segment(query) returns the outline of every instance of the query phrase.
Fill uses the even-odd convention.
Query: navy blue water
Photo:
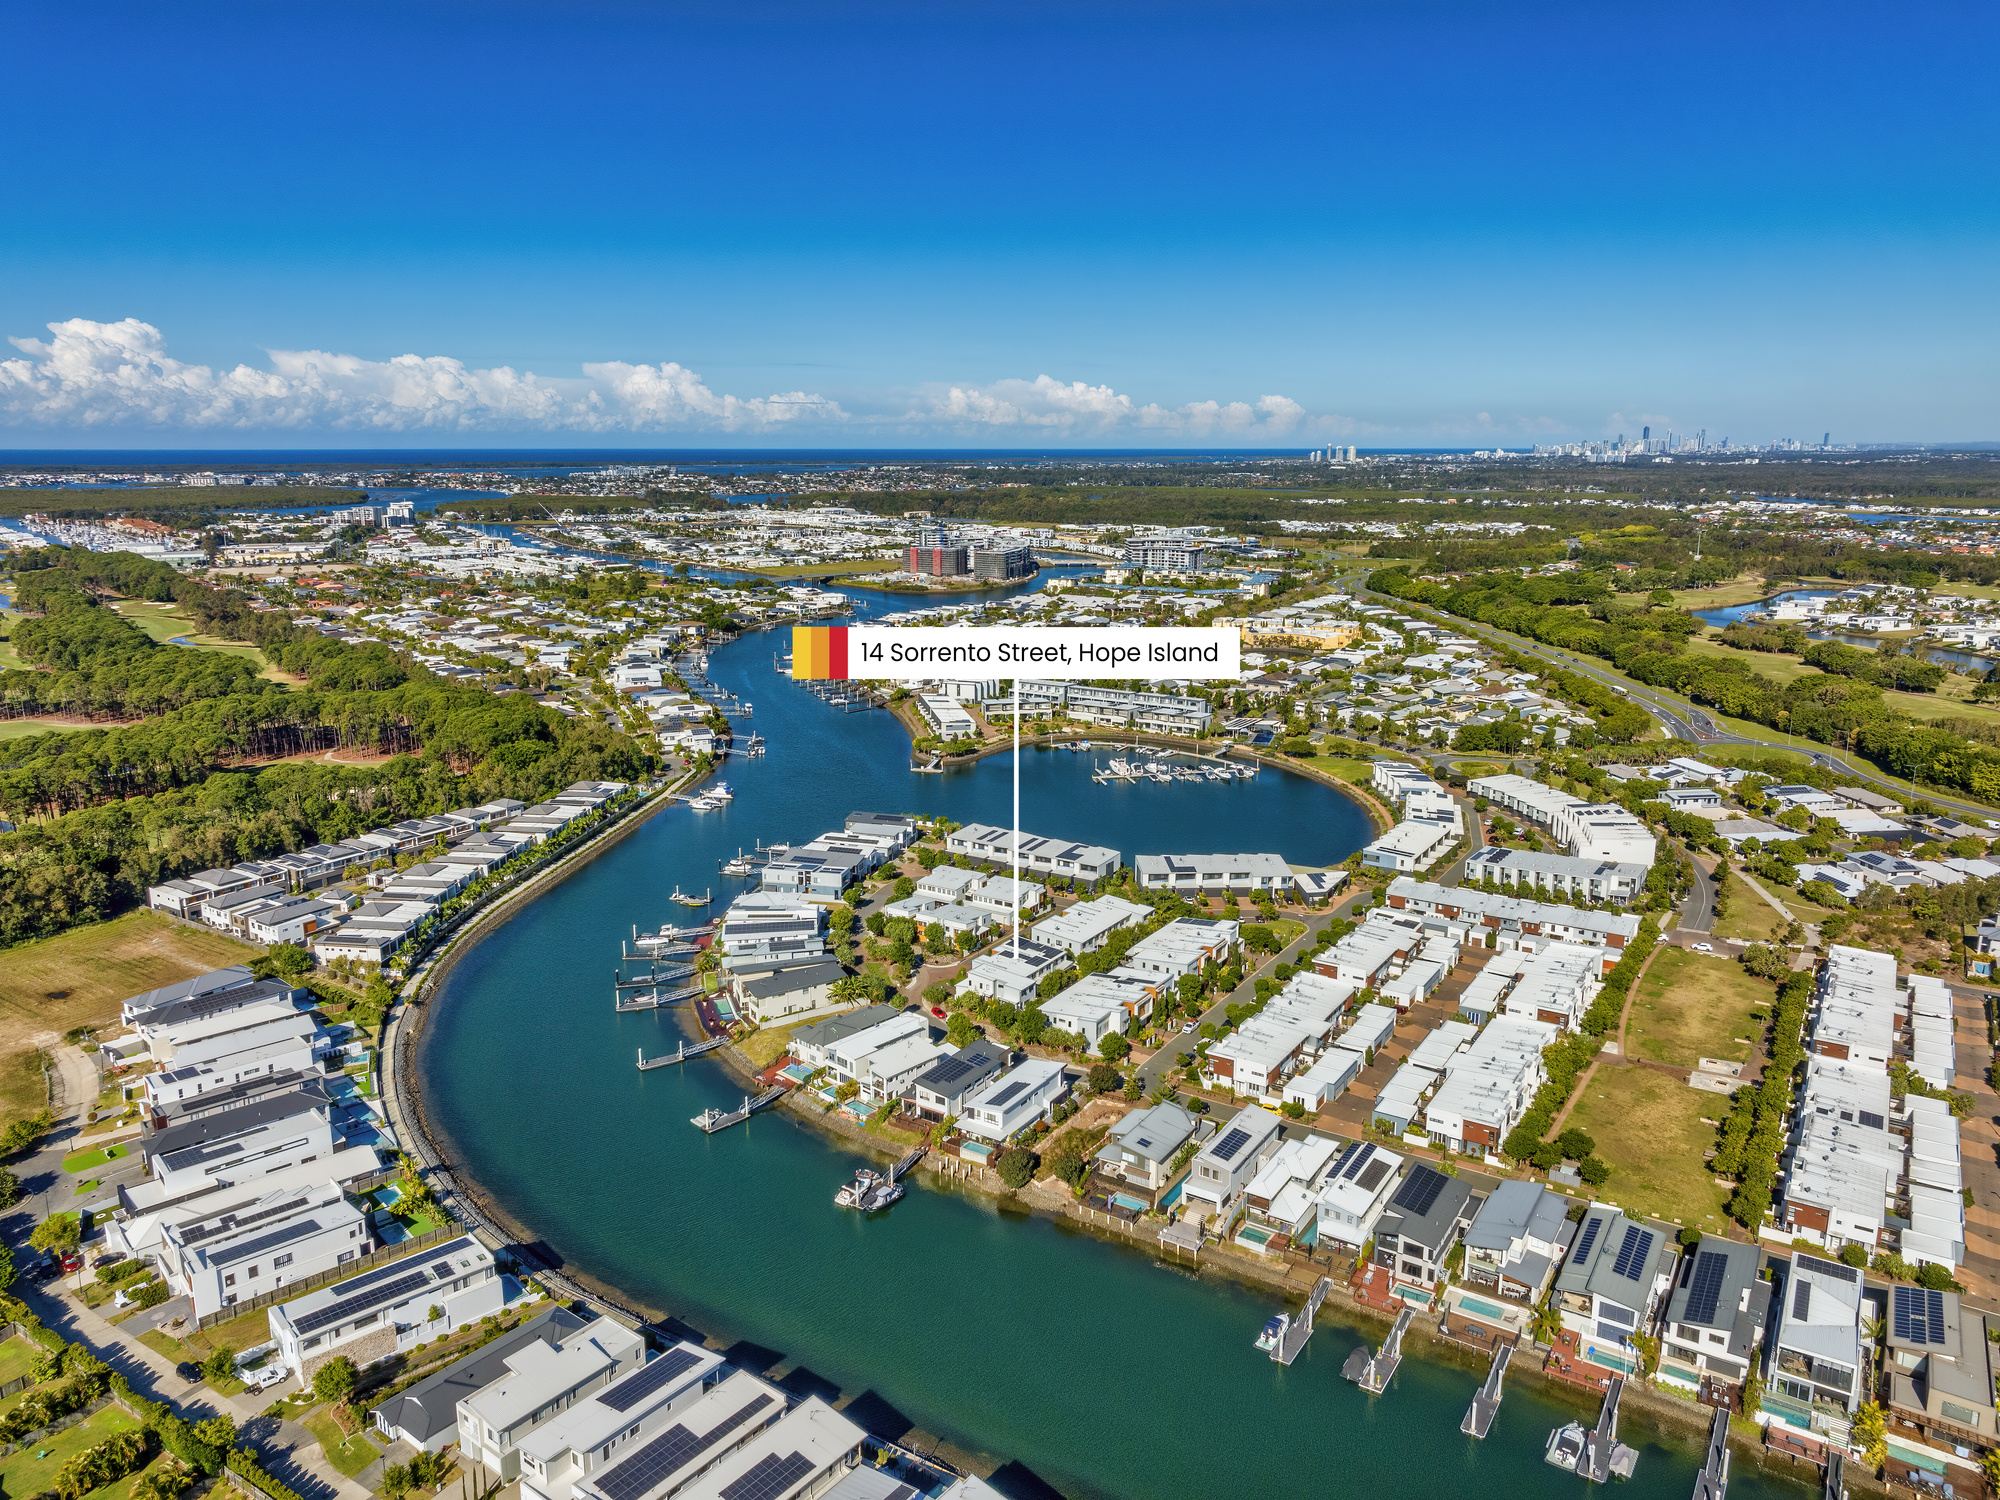
[[[1286,1371],[1253,1349],[1253,1337],[1277,1304],[1271,1294],[1160,1267],[1149,1257],[1066,1226],[923,1185],[889,1213],[866,1221],[830,1201],[857,1161],[851,1152],[780,1113],[709,1138],[687,1123],[709,1105],[734,1105],[741,1092],[707,1061],[640,1075],[633,1056],[670,1049],[678,1034],[670,1017],[614,1014],[608,975],[623,935],[683,915],[663,899],[672,888],[739,890],[715,870],[740,845],[812,836],[856,809],[927,811],[1004,823],[1010,817],[1010,756],[940,777],[909,773],[907,736],[885,712],[841,716],[772,671],[773,636],[752,636],[715,654],[712,677],[752,702],[770,754],[724,771],[738,797],[723,813],[665,812],[509,922],[461,961],[433,1003],[421,1066],[427,1096],[461,1166],[568,1263],[713,1335],[781,1354],[807,1371],[794,1385],[867,1394],[856,1415],[884,1436],[915,1428],[1011,1465],[997,1479],[1008,1492],[1152,1500],[1366,1491],[1520,1495],[1579,1484],[1539,1461],[1547,1430],[1577,1413],[1516,1388],[1484,1444],[1460,1436],[1457,1423],[1483,1371],[1407,1359],[1388,1396],[1369,1401],[1337,1374],[1349,1349],[1381,1334],[1325,1319],[1302,1361]],[[1306,779],[1266,770],[1255,782],[1100,788],[1087,779],[1092,757],[1049,750],[1023,756],[1023,826],[1138,851],[1276,849],[1299,864],[1336,861],[1368,839],[1368,822],[1347,798]],[[1633,1497],[1684,1497],[1697,1461],[1691,1441],[1660,1448],[1629,1420],[1625,1439],[1644,1449]],[[1773,1491],[1746,1473],[1733,1488],[1745,1500]],[[867,614],[900,606],[861,595]]]
[[[1838,591],[1829,589],[1801,589],[1785,591],[1765,598],[1736,605],[1693,611],[1696,618],[1717,629],[1723,629],[1778,602],[1797,599],[1833,597]],[[1928,661],[1984,671],[1995,663],[1994,657],[1940,647],[1927,650]],[[1865,649],[1876,649],[1881,643],[1873,637],[1844,632],[1816,630],[1804,631],[1809,639],[1832,641]]]

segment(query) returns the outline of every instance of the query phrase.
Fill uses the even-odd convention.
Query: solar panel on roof
[[[1654,1233],[1628,1224],[1613,1266],[1614,1273],[1636,1282],[1640,1276],[1655,1239]]]
[[[973,1064],[962,1059],[952,1058],[938,1063],[924,1081],[927,1086],[939,1087],[952,1083],[973,1070]]]
[[[1857,1284],[1858,1276],[1856,1269],[1843,1263],[1824,1260],[1810,1255],[1800,1254],[1795,1261],[1795,1268],[1812,1271],[1816,1275],[1828,1277],[1852,1284]]]
[[[1393,1205],[1419,1217],[1428,1213],[1435,1203],[1447,1180],[1444,1174],[1421,1164],[1415,1164],[1392,1200]]]
[[[686,1425],[679,1422],[597,1477],[593,1486],[610,1500],[637,1500],[774,1403],[772,1395],[765,1391],[706,1433],[697,1437]]]
[[[1593,1247],[1604,1220],[1594,1217],[1586,1224],[1571,1258],[1571,1264],[1582,1265]]]
[[[1805,1320],[1809,1317],[1811,1285],[1810,1281],[1799,1277],[1795,1284],[1792,1309],[1792,1317],[1796,1320]]]
[[[1023,1082],[1015,1082],[1009,1084],[996,1095],[983,1103],[986,1108],[1001,1108],[1024,1090],[1026,1086]]]
[[[1704,1251],[1697,1256],[1685,1312],[1686,1322],[1711,1323],[1715,1316],[1728,1256],[1724,1253]]]
[[[721,1500],[776,1500],[818,1467],[798,1451],[783,1456],[773,1455],[766,1457],[737,1479],[719,1491]]]
[[[1213,1154],[1221,1160],[1230,1161],[1250,1138],[1249,1132],[1239,1128],[1232,1128],[1223,1136],[1214,1149]]]
[[[1895,1286],[1892,1290],[1892,1334],[1899,1340],[1919,1344],[1943,1344],[1945,1337],[1943,1296],[1940,1292],[1913,1287]]]
[[[1365,1192],[1373,1192],[1392,1169],[1390,1162],[1378,1160],[1369,1165],[1358,1180],[1358,1186]]]
[[[633,1374],[597,1395],[596,1400],[614,1411],[625,1412],[641,1399],[652,1394],[680,1374],[700,1363],[701,1355],[687,1348],[677,1347],[668,1351]]]
[[[399,1277],[306,1315],[295,1325],[299,1334],[310,1334],[376,1308],[429,1285],[431,1280],[429,1272],[419,1272]]]
[[[1373,1143],[1362,1143],[1350,1149],[1350,1160],[1342,1174],[1343,1178],[1349,1180],[1356,1178],[1362,1169],[1374,1154],[1377,1148]]]

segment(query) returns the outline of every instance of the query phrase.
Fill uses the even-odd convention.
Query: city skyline
[[[346,8],[295,15],[224,5],[189,23],[131,6],[16,16],[26,55],[91,60],[90,104],[22,136],[4,171],[25,213],[0,249],[0,443],[16,448],[595,442],[793,446],[1530,447],[1657,430],[1728,432],[1736,442],[1978,443],[1995,432],[1994,196],[1981,190],[1997,127],[1935,101],[1973,96],[1997,23],[1972,8],[1687,10],[1664,37],[1653,19],[1562,6],[1265,7],[966,7],[946,16],[890,4],[836,17],[781,4],[704,10],[604,5]]]

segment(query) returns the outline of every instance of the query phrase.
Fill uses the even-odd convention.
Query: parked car
[[[1697,942],[1690,944],[1691,951],[1706,954],[1714,954],[1714,947],[1709,943],[1705,942]]]
[[[66,1274],[73,1273],[83,1268],[83,1258],[81,1254],[73,1254],[64,1258],[61,1263],[62,1271]]]
[[[942,1018],[947,1018],[947,1011],[941,1007],[933,1006],[930,1011],[935,1017]]]
[[[1180,1029],[1181,1034],[1186,1035],[1196,1031],[1198,1023],[1194,1020],[1187,1020]]]
[[[284,1382],[290,1375],[289,1368],[273,1361],[253,1370],[239,1370],[238,1374],[253,1390],[264,1391]]]

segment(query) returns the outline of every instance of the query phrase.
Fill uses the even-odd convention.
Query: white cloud
[[[1254,403],[1202,401],[1171,408],[1139,402],[1109,386],[1059,381],[1043,373],[1032,380],[1005,378],[983,387],[951,385],[905,413],[903,421],[970,430],[1004,428],[1036,430],[1069,436],[1099,436],[1122,431],[1196,436],[1278,436],[1290,433],[1307,419],[1304,407],[1287,396],[1265,395]]]
[[[0,423],[18,426],[90,428],[134,425],[183,429],[500,430],[650,431],[670,428],[731,431],[767,429],[804,419],[838,423],[847,415],[834,401],[801,391],[751,399],[717,394],[680,364],[585,364],[582,378],[548,378],[506,367],[474,369],[451,357],[407,354],[383,362],[321,351],[267,350],[272,369],[218,369],[174,360],[158,328],[130,317],[110,324],[78,319],[49,324],[50,339],[10,338],[23,357],[0,360]]]

